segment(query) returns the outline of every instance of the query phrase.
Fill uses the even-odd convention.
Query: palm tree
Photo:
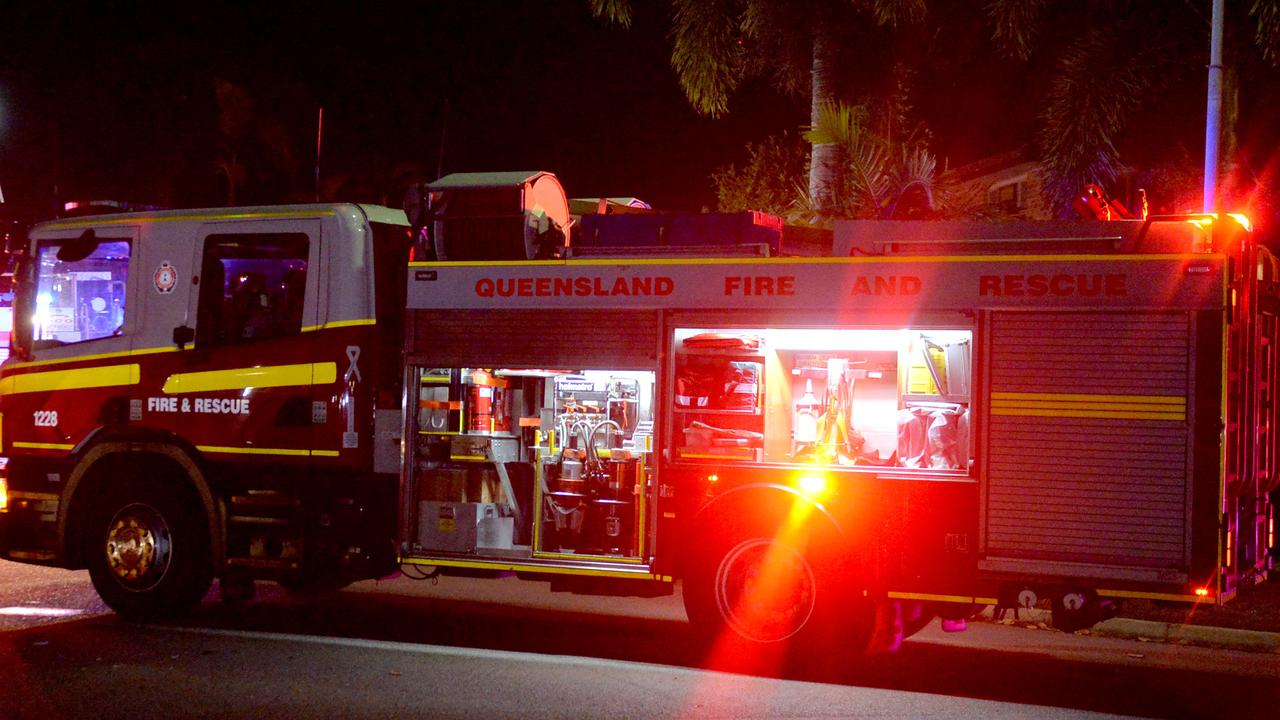
[[[1089,183],[1112,184],[1122,171],[1122,157],[1155,167],[1177,152],[1203,142],[1203,103],[1209,32],[1208,3],[1141,1],[1052,2],[1048,0],[993,0],[987,8],[998,47],[1011,58],[1026,61],[1037,56],[1054,58],[1040,117],[1039,147],[1049,206],[1065,210],[1076,193]],[[1223,127],[1223,157],[1232,156],[1241,118],[1233,96],[1274,71],[1260,66],[1259,59],[1274,67],[1280,48],[1280,0],[1253,0],[1248,6],[1229,2],[1227,64],[1229,68]],[[1269,107],[1254,93],[1252,106]]]
[[[835,157],[832,196],[825,207],[811,199],[805,204],[822,214],[840,218],[883,219],[896,218],[904,201],[915,200],[913,209],[934,211],[934,179],[936,160],[922,139],[909,136],[896,139],[873,130],[871,109],[865,105],[852,107],[841,103],[828,103],[820,107],[817,121],[804,137],[812,143],[833,148]]]
[[[793,93],[808,91],[810,103],[810,124],[817,127],[825,106],[839,100],[843,90],[838,72],[842,51],[855,45],[847,39],[861,35],[865,41],[867,31],[922,20],[925,0],[672,0],[672,63],[687,98],[698,112],[714,117],[727,113],[730,97],[747,77],[768,76],[776,86]],[[840,151],[833,143],[813,141],[807,193],[820,205],[829,204],[836,188]],[[628,27],[634,13],[631,0],[587,0],[595,16]]]

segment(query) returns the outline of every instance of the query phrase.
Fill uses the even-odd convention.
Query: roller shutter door
[[[588,369],[655,369],[657,362],[659,316],[657,311],[555,310],[509,310],[503,311],[452,310],[443,312],[412,311],[408,336],[408,352],[413,362],[436,367],[534,367]]]
[[[985,535],[987,556],[1156,569],[1185,568],[1188,562],[1189,430],[1190,327],[1187,314],[1017,313],[993,313],[990,329],[989,417]]]

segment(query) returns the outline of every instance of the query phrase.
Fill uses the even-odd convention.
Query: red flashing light
[[[1208,588],[1201,587],[1194,590],[1196,596],[1202,598],[1206,598],[1210,596],[1210,592]]]

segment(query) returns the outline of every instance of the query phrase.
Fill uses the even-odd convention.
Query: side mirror
[[[185,349],[185,345],[192,343],[195,337],[195,330],[189,326],[183,325],[173,328],[172,338],[173,342],[180,350]]]
[[[85,259],[96,250],[100,242],[92,228],[86,230],[77,238],[63,242],[59,247],[56,257],[60,262],[78,262]]]

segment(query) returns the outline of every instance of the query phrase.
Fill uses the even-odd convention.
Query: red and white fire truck
[[[662,248],[567,244],[568,215],[553,175],[533,174],[446,177],[403,212],[355,204],[173,211],[66,219],[35,226],[18,275],[13,357],[0,368],[3,454],[9,459],[0,500],[0,554],[6,559],[88,569],[103,600],[122,614],[143,617],[190,607],[219,579],[227,589],[265,578],[293,587],[330,587],[403,569],[406,574],[514,575],[581,592],[666,595],[678,579],[693,622],[763,648],[888,647],[939,615],[954,628],[979,605],[1050,605],[1060,627],[1089,625],[1117,598],[1220,603],[1268,574],[1275,552],[1277,263],[1240,218],[1226,215],[1064,224],[844,223],[827,256],[789,256],[777,244]],[[448,259],[411,260],[413,246]]]

